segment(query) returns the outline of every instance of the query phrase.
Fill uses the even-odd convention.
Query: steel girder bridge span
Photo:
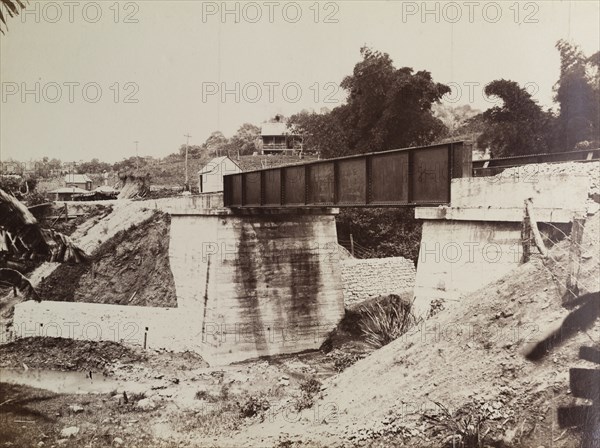
[[[451,178],[470,177],[472,173],[471,148],[460,141],[424,147],[417,147],[363,154],[233,174],[224,176],[224,206],[232,209],[255,208],[296,208],[337,207],[382,207],[446,205],[450,203]]]

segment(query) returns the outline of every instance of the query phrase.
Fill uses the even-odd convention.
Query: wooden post
[[[531,231],[532,231],[535,243],[542,256],[547,259],[548,253],[538,228],[534,213],[533,206],[531,199],[528,199],[525,201],[527,214],[530,222]]]
[[[521,232],[522,246],[523,251],[522,262],[525,263],[529,261],[530,257],[531,249],[530,245],[531,239],[531,229],[530,220],[526,211],[523,219]]]
[[[567,289],[576,295],[578,294],[578,279],[580,267],[581,255],[581,243],[583,234],[584,218],[574,218],[573,220],[570,238],[571,242],[569,254],[568,268]],[[567,299],[571,299],[569,296]]]
[[[354,258],[354,245],[353,236],[354,235],[350,234],[350,244],[351,250],[351,254]]]

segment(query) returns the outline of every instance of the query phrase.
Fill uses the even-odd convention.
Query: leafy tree
[[[48,161],[48,168],[51,170],[60,170],[62,166],[62,164],[61,160],[54,158],[52,158],[52,159]]]
[[[485,111],[482,115],[484,123],[484,130],[477,140],[479,148],[490,148],[493,157],[498,157],[547,152],[549,150],[553,121],[553,117],[551,113],[543,111],[526,90],[513,81],[503,79],[490,82],[484,89],[487,96],[496,96],[503,101],[503,105],[493,107]]]
[[[286,121],[286,117],[283,115],[281,114],[277,114],[273,117],[271,118],[266,122],[271,123],[284,122]]]
[[[355,65],[352,75],[345,77],[340,86],[348,92],[348,103],[337,107],[330,112],[321,114],[302,112],[291,117],[290,123],[305,136],[305,147],[309,150],[317,150],[325,157],[330,157],[428,144],[434,141],[446,132],[446,126],[432,114],[432,105],[440,100],[443,95],[450,92],[450,87],[433,82],[430,72],[420,71],[413,74],[413,69],[406,67],[396,70],[389,55],[363,47],[360,51],[363,59]]]
[[[347,136],[338,117],[340,109],[336,108],[333,112],[328,111],[318,114],[314,112],[303,111],[290,117],[287,124],[291,133],[301,135],[303,142],[303,150],[306,152],[319,154],[325,158],[346,153],[348,150],[348,143]]]
[[[559,52],[561,61],[560,78],[554,87],[555,91],[555,100],[560,104],[560,115],[557,121],[557,150],[572,150],[577,143],[585,141],[595,142],[600,140],[600,98],[598,69],[600,64],[600,54],[596,53],[589,58],[585,56],[579,47],[564,40],[559,40],[556,45]]]
[[[4,176],[0,176],[0,189],[17,197],[21,196],[20,195],[20,191],[22,187],[23,183],[23,178],[18,175],[6,175]]]
[[[237,131],[235,135],[229,140],[229,149],[244,155],[252,154],[253,152],[258,151],[258,146],[260,138],[260,128],[250,123],[244,123]]]
[[[109,163],[103,162],[96,158],[94,158],[88,162],[84,162],[78,165],[77,166],[77,171],[79,174],[96,173],[101,173],[105,171],[109,171],[112,170],[112,166]]]
[[[113,171],[120,173],[132,173],[136,171],[136,168],[142,169],[148,165],[148,161],[145,158],[132,156],[119,162],[114,163],[112,166]]]
[[[474,109],[469,105],[452,106],[447,104],[443,104],[433,104],[432,109],[435,117],[439,118],[448,130],[447,137],[453,140],[458,140],[458,137],[462,137],[465,132],[465,127],[470,120],[476,116],[481,114],[481,111]]]
[[[215,131],[208,137],[204,145],[207,149],[209,154],[219,156],[223,155],[227,148],[229,142],[227,138],[223,134],[221,131]]]
[[[406,67],[396,70],[389,55],[363,47],[361,53],[363,59],[355,65],[353,73],[342,81],[341,85],[348,93],[348,102],[329,111],[318,113],[303,111],[291,117],[287,126],[304,136],[304,150],[319,152],[324,158],[429,144],[447,133],[447,128],[442,121],[433,114],[432,105],[439,101],[443,95],[450,92],[450,87],[433,82],[430,72],[422,71],[413,74],[413,69]],[[373,251],[374,256],[402,256],[417,260],[421,230],[421,223],[414,219],[414,208],[392,209],[343,209],[336,219],[339,237],[347,239],[351,233],[357,242]]]
[[[44,194],[36,190],[38,179],[35,174],[24,177],[16,175],[10,175],[0,176],[0,189],[13,196],[17,199],[24,202],[29,206],[47,202]]]
[[[414,207],[392,209],[376,208],[372,209],[356,208],[349,208],[341,209],[336,221],[338,234],[341,239],[348,239],[351,233],[355,241],[364,247],[372,251],[374,257],[381,257],[402,256],[416,262],[418,257],[422,226],[420,221],[414,219]]]
[[[205,149],[203,146],[193,145],[189,145],[188,148],[188,157],[193,158],[201,158]],[[181,157],[185,157],[186,145],[182,144],[179,149],[179,156]]]
[[[408,67],[396,69],[389,55],[363,47],[361,53],[363,60],[356,64],[352,75],[347,76],[340,85],[349,92],[347,104],[341,107],[340,113],[348,139],[349,153],[357,153],[386,150],[390,149],[428,144],[446,132],[446,126],[432,114],[432,104],[439,101],[443,95],[451,91],[448,86],[433,82],[430,72],[420,71],[413,74],[413,69]]]

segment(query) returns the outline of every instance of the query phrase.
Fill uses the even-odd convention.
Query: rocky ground
[[[320,392],[322,381],[336,373],[334,361],[324,353],[317,352],[253,361],[223,368],[209,368],[197,355],[127,349],[115,344],[31,338],[0,347],[1,362],[0,367],[40,372],[40,385],[49,386],[43,374],[61,369],[81,371],[81,383],[88,381],[88,376],[114,381],[114,389],[106,393],[76,394],[68,390],[52,392],[31,387],[0,382],[0,446],[64,446],[71,447],[138,446],[181,446],[192,447],[213,445],[218,437],[242,430],[252,422],[273,418],[269,413],[284,412],[289,418],[309,412],[314,396]],[[53,383],[52,387],[62,387],[60,381]]]

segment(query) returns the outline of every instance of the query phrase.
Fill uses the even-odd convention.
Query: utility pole
[[[134,142],[136,146],[136,175],[139,170],[139,162],[138,149],[138,145],[139,141],[134,141]]]
[[[187,139],[186,143],[185,152],[185,191],[190,191],[189,187],[188,170],[188,156],[189,140],[191,136],[188,131],[188,134],[184,135]]]

